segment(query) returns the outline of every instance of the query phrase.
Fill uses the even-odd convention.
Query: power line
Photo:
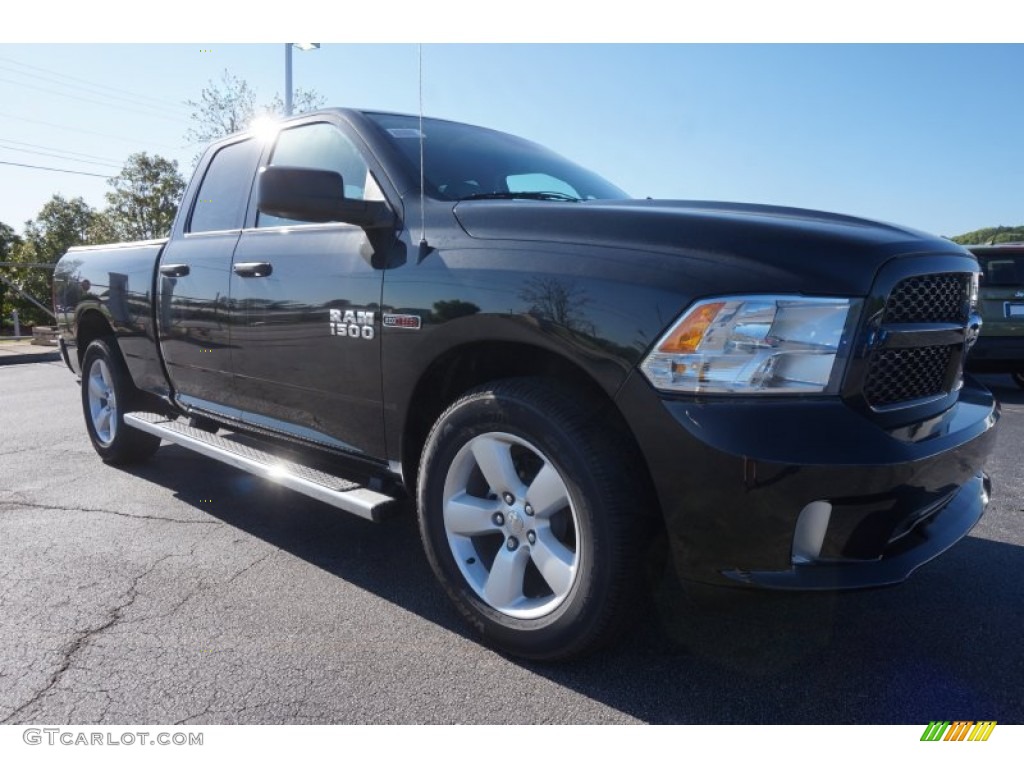
[[[93,94],[102,98],[120,101],[128,101],[146,109],[175,110],[181,111],[184,117],[185,110],[173,105],[146,102],[128,98],[115,92],[105,92],[98,89],[67,82],[54,78],[23,71],[0,64],[0,69],[17,75],[41,80],[52,83],[65,88],[71,88]]]
[[[89,103],[95,104],[112,109],[118,109],[150,117],[155,117],[177,123],[181,122],[183,118],[177,118],[156,112],[149,112],[136,108],[98,100],[42,87],[28,83],[24,83],[4,78],[0,78],[0,82],[4,82],[28,88],[34,91],[54,94],[66,98],[70,98]]]
[[[0,112],[0,117],[5,117],[12,119],[39,124],[77,133],[83,133],[107,138],[111,138],[127,142],[138,145],[140,144],[152,146],[157,146],[180,151],[188,146],[193,146],[190,144],[185,147],[165,144],[160,142],[144,141],[134,138],[93,131],[75,126],[73,127],[7,113]]]
[[[25,168],[51,171],[90,176],[101,178],[112,178],[109,175],[64,169],[25,164],[0,160],[0,165],[5,165],[16,166]]]
[[[153,106],[168,108],[166,101],[159,98],[99,83],[82,78],[65,74],[57,71],[18,61],[9,57],[0,56],[0,60],[14,64],[19,67],[41,71],[65,79],[87,84],[94,87],[126,95],[138,100],[143,100],[153,102]],[[21,73],[31,76],[43,78],[41,76],[28,73]],[[185,109],[176,105],[169,105],[175,109]]]
[[[22,146],[33,147],[38,149],[62,152],[66,154],[106,161],[113,163],[120,163],[116,159],[103,156],[99,156],[62,149],[58,147],[54,147],[29,143],[0,137],[0,142]]]
[[[88,160],[72,157],[66,154],[47,152],[36,150],[25,149],[0,143],[0,148],[30,154],[57,158],[85,164],[89,164],[112,167],[116,168],[121,167],[118,163],[105,162],[93,160]]]

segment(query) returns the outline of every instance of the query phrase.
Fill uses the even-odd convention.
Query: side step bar
[[[271,453],[232,439],[230,435],[218,435],[189,426],[186,422],[168,418],[154,413],[137,412],[124,414],[124,424],[235,467],[369,520],[379,521],[389,509],[400,502],[393,498],[346,479],[309,466],[276,457]]]

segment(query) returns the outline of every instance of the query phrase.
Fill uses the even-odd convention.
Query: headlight
[[[730,296],[701,301],[690,307],[659,341],[641,364],[641,369],[651,383],[660,390],[693,393],[779,394],[834,393],[838,391],[841,366],[838,362],[853,304],[850,299],[777,296]]]

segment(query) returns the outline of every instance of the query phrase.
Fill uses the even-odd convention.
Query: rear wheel
[[[111,339],[97,339],[90,343],[83,358],[82,374],[82,406],[88,433],[95,450],[106,462],[121,464],[139,462],[149,458],[161,444],[158,437],[134,429],[124,424],[123,418],[125,410],[136,392],[120,354]]]
[[[429,436],[420,467],[418,495],[421,533],[429,562],[457,608],[488,642],[511,654],[538,659],[554,659],[580,655],[610,642],[628,625],[643,571],[640,555],[648,529],[640,494],[613,435],[584,405],[538,378],[499,381],[466,394],[439,418]]]

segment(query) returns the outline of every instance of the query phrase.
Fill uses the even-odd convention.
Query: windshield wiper
[[[552,191],[525,191],[509,192],[493,191],[495,192],[477,193],[458,198],[461,200],[509,199],[520,199],[543,200],[575,202],[581,202],[580,198],[564,193]]]

